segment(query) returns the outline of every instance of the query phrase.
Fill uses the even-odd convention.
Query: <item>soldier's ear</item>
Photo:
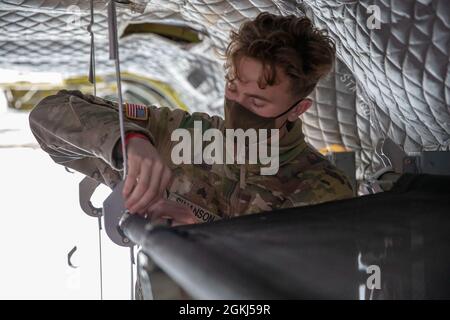
[[[298,103],[296,107],[292,110],[295,112],[291,112],[289,115],[288,120],[290,121],[294,121],[299,118],[298,117],[309,109],[312,105],[312,100],[308,98],[306,98]]]
[[[308,98],[303,100],[300,103],[300,115],[307,111],[312,105],[312,100]]]

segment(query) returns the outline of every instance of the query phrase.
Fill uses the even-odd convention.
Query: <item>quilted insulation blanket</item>
[[[142,22],[159,22],[183,24],[197,30],[203,37],[202,43],[189,47],[182,47],[154,34],[136,34],[122,38],[120,42],[122,70],[166,82],[174,88],[191,111],[202,111],[221,114],[224,84],[223,63],[217,55],[227,44],[229,31],[262,11],[280,14],[301,14],[300,5],[304,6],[316,25],[327,30],[336,42],[338,55],[333,72],[323,80],[313,94],[314,107],[302,116],[304,124],[303,128],[307,141],[319,149],[337,145],[356,152],[358,179],[366,177],[382,166],[375,148],[379,140],[388,137],[408,152],[424,150],[449,150],[450,140],[450,2],[446,0],[290,0],[284,1],[266,0],[141,0],[147,5],[144,12],[131,11],[125,6],[119,8],[119,29],[123,31],[128,24]],[[90,47],[90,36],[86,28],[90,20],[90,0],[0,0],[0,68],[30,71],[55,71],[67,76],[87,75]],[[95,24],[93,29],[95,36],[98,73],[113,73],[114,66],[108,59],[106,1],[95,0]],[[188,80],[194,72],[203,74],[202,82],[194,87]]]

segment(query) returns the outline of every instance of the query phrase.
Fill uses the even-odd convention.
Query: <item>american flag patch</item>
[[[148,120],[148,111],[147,106],[143,105],[136,104],[130,103],[126,103],[125,108],[126,106],[126,117],[131,119],[140,120]]]

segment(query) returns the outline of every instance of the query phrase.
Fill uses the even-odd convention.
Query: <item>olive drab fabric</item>
[[[296,206],[303,206],[352,197],[354,193],[347,177],[324,157],[304,142],[300,119],[290,125],[288,132],[279,141],[279,172],[274,175],[261,175],[258,165],[220,164],[185,164],[175,165],[171,158],[172,148],[179,141],[171,141],[171,133],[179,127],[192,131],[194,127],[194,121],[201,121],[203,131],[214,128],[224,131],[224,120],[220,117],[197,112],[191,114],[180,109],[172,110],[166,107],[146,106],[144,111],[134,108],[135,114],[130,114],[133,107],[124,108],[125,132],[138,132],[146,135],[173,172],[174,179],[168,190],[168,198],[181,204],[191,207],[200,222],[213,221],[218,219]],[[62,90],[56,94],[45,98],[37,104],[30,114],[29,118],[31,130],[42,148],[57,163],[83,173],[112,188],[121,180],[123,171],[121,162],[115,157],[113,151],[120,138],[118,107],[117,103],[75,91]]]

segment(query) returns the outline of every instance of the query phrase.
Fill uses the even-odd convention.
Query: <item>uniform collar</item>
[[[297,157],[307,146],[302,130],[302,123],[300,119],[298,119],[294,122],[290,122],[290,127],[289,125],[286,134],[279,140],[279,163],[280,171],[282,166],[289,163]],[[260,167],[263,166],[265,167],[269,165],[253,164],[244,165],[234,164],[225,164],[224,169],[228,176],[231,175],[239,179],[239,176],[242,175],[242,166],[245,167],[245,171],[254,173],[259,175],[260,171]]]

